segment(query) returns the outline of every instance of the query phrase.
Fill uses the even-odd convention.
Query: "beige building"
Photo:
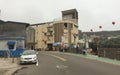
[[[35,48],[35,43],[36,45],[35,38],[35,29],[33,27],[29,26],[28,28],[27,26],[26,33],[26,38],[27,36],[26,43],[26,48],[36,49]]]
[[[47,48],[51,50],[52,50],[53,46],[54,43],[59,42],[60,42],[65,45],[69,45],[68,46],[72,44],[77,45],[78,37],[78,13],[76,9],[70,9],[72,10],[68,10],[62,11],[62,19],[55,19],[54,21],[50,22],[42,23],[38,24],[34,24],[30,26],[33,27],[35,30],[35,49],[41,49],[43,50]],[[31,37],[33,37],[32,35]]]

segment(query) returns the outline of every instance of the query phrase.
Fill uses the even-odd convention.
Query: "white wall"
[[[23,40],[17,40],[16,43],[16,47],[14,48],[18,47],[21,48],[21,46],[24,50],[25,45],[24,47],[25,43],[25,41]]]
[[[8,47],[7,42],[9,41],[5,40],[0,40],[0,50],[8,50]]]

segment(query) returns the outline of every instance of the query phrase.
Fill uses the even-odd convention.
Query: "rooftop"
[[[61,12],[64,14],[65,14],[77,12],[77,10],[75,9],[71,9],[69,10],[65,10]]]
[[[6,21],[0,20],[0,24],[10,24],[8,23],[17,24],[25,25],[29,26],[29,23],[18,22],[12,21]]]
[[[46,22],[34,24],[30,25],[32,26],[41,25],[53,23],[52,21],[50,22]]]

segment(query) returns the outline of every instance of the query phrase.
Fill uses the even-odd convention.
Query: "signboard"
[[[65,39],[65,37],[63,36],[61,36],[61,42],[64,43]]]

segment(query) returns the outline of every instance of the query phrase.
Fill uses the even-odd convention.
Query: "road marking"
[[[56,68],[60,69],[64,69],[68,68],[68,66],[62,65],[57,65]]]
[[[67,61],[67,60],[59,56],[51,54],[46,54],[44,55],[48,55],[59,59],[63,61]]]
[[[61,72],[65,74],[69,74],[71,72],[68,70],[68,66],[62,65],[56,65],[56,68]]]
[[[37,66],[39,66],[38,59],[36,65]]]

